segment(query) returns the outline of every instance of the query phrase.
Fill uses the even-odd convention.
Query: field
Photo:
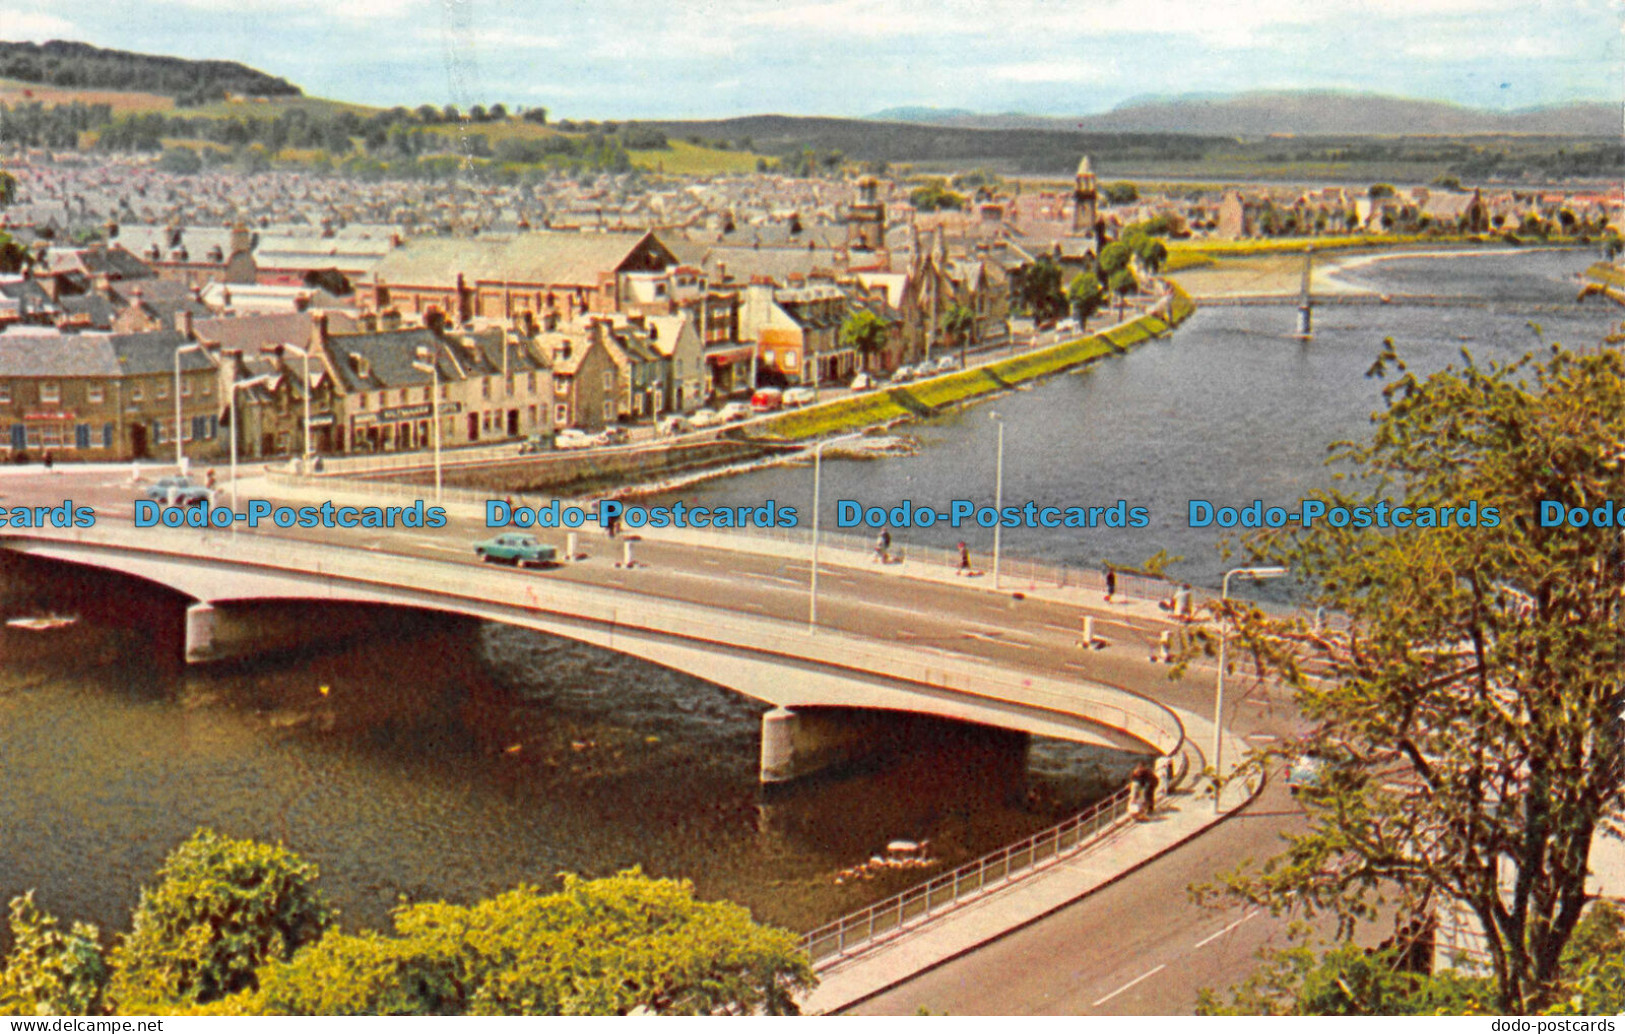
[[[35,102],[50,106],[78,101],[87,104],[110,104],[115,115],[173,110],[175,105],[173,98],[156,94],[120,91],[67,89],[0,78],[0,102],[10,107]]]
[[[677,175],[701,175],[755,172],[760,155],[748,151],[722,150],[697,145],[681,140],[670,140],[670,150],[633,150],[629,155],[635,166],[647,170]]]

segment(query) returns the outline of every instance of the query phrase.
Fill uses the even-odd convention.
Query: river
[[[48,911],[119,929],[166,852],[201,824],[233,835],[282,840],[322,866],[322,883],[349,927],[383,927],[400,899],[470,900],[525,882],[549,885],[561,870],[600,876],[627,867],[693,879],[701,896],[737,899],[771,922],[803,929],[920,879],[922,871],[885,871],[872,880],[841,876],[895,838],[926,840],[943,867],[1045,826],[1125,777],[1128,756],[941,725],[923,729],[915,754],[765,799],[756,780],[760,705],[691,677],[523,630],[422,615],[394,615],[389,634],[267,661],[187,670],[176,663],[182,599],[144,585],[23,558],[0,566],[0,616],[71,610],[80,622],[46,633],[0,627],[0,897],[35,888]],[[919,455],[825,464],[826,522],[842,497],[872,504],[993,496],[995,410],[1006,424],[1005,501],[1049,503],[1129,501],[1153,512],[1145,531],[1011,531],[1005,549],[1072,565],[1137,561],[1161,548],[1185,557],[1176,572],[1211,585],[1223,565],[1212,534],[1183,527],[1186,499],[1290,501],[1324,482],[1327,443],[1364,433],[1382,386],[1361,376],[1386,335],[1420,372],[1454,360],[1463,345],[1485,359],[1517,355],[1541,338],[1594,343],[1618,312],[1569,306],[1588,253],[1540,251],[1514,255],[1374,261],[1344,274],[1379,290],[1427,290],[1495,300],[1491,308],[1323,307],[1312,343],[1295,342],[1290,308],[1205,308],[1173,337],[1020,392],[911,426]],[[808,468],[780,467],[698,485],[681,494],[692,502],[808,502]],[[899,540],[988,547],[986,531],[894,531]]]

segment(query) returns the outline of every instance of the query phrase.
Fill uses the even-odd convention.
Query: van
[[[779,389],[765,388],[755,392],[751,399],[750,406],[752,411],[759,413],[771,412],[780,409],[783,403],[783,394]]]

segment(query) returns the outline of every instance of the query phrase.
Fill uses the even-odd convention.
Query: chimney
[[[175,313],[175,330],[189,341],[196,340],[194,328],[194,318],[192,312],[182,308]]]
[[[312,321],[312,334],[310,342],[314,350],[325,350],[329,340],[329,334],[328,315],[324,312],[316,315]]]

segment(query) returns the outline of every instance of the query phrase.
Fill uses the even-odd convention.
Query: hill
[[[873,116],[878,120],[928,124],[954,128],[1003,129],[1044,129],[1080,132],[1153,133],[1184,133],[1220,136],[1320,135],[1335,136],[1472,135],[1619,136],[1623,112],[1619,104],[1580,103],[1500,113],[1447,103],[1354,92],[1314,91],[1263,91],[1235,94],[1196,94],[1134,98],[1105,113],[1070,118],[1009,114],[979,114],[924,108],[896,109]]]
[[[100,48],[84,43],[52,40],[42,44],[0,41],[0,78],[66,89],[137,92],[174,97],[179,104],[192,104],[239,95],[262,97],[298,97],[303,91],[289,82],[233,61],[199,61]]]

